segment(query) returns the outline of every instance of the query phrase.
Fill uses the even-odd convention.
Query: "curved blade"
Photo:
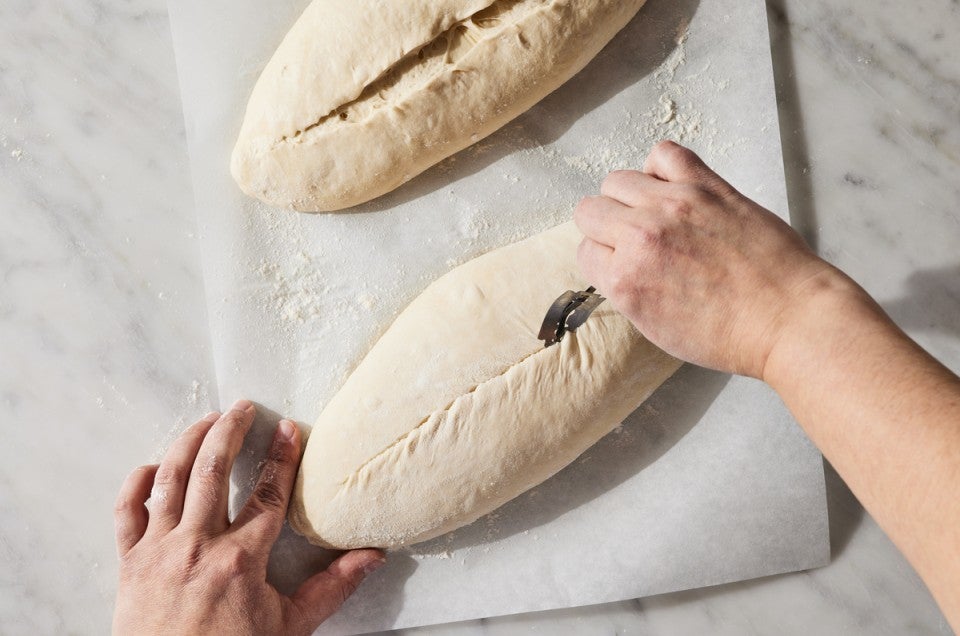
[[[542,324],[538,337],[548,347],[561,341],[565,333],[574,331],[585,323],[594,310],[606,299],[597,293],[594,287],[590,287],[586,290],[579,292],[568,290],[557,299],[550,307]]]

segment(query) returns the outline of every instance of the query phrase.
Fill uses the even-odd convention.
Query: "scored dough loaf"
[[[536,337],[547,309],[562,291],[583,289],[588,285],[576,272],[575,254],[582,235],[569,223],[471,260],[435,281],[401,313],[323,410],[308,439],[290,510],[291,525],[313,543],[333,548],[394,547],[426,540],[468,524],[553,475],[614,428],[679,367],[681,363],[655,347],[605,301],[581,328],[548,349]]]
[[[407,0],[398,3],[379,0],[313,0],[282,42],[254,87],[231,161],[231,172],[243,191],[270,204],[305,211],[333,211],[355,206],[390,191],[434,164],[491,133],[525,111],[583,68],[644,4],[645,0]]]

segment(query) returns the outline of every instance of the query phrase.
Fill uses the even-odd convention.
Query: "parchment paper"
[[[601,177],[613,168],[638,168],[653,142],[670,137],[693,147],[741,190],[783,215],[787,209],[765,9],[763,0],[651,0],[638,17],[580,74],[517,121],[381,199],[341,215],[306,215],[271,209],[244,197],[229,178],[228,159],[253,82],[308,0],[171,0],[170,6],[202,238],[210,323],[221,402],[248,395],[259,400],[262,412],[234,474],[236,506],[244,501],[278,413],[310,423],[395,315],[431,281],[460,262],[568,219],[579,197],[596,191]],[[687,366],[618,429],[558,476],[469,527],[394,555],[320,632],[353,633],[611,601],[814,567],[828,562],[829,546],[821,459],[771,391],[760,383]],[[287,591],[332,556],[286,531],[272,554],[270,579]]]

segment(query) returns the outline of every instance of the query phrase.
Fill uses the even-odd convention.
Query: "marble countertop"
[[[157,456],[178,429],[215,405],[194,211],[172,46],[164,0],[47,2],[0,0],[0,393],[0,623],[5,634],[104,633],[109,627],[116,573],[112,534],[112,507],[116,491],[128,470]],[[842,5],[819,0],[768,0],[793,222],[825,257],[861,282],[911,335],[954,370],[960,368],[960,60],[955,54],[960,5],[950,0],[920,0],[909,7],[891,0]],[[950,629],[914,572],[828,466],[827,475],[833,562],[818,570],[607,605],[408,630],[420,634],[664,634],[687,633],[950,634]]]

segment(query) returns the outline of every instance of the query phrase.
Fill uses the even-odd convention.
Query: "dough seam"
[[[455,23],[429,40],[415,47],[364,86],[356,97],[337,106],[314,121],[291,134],[283,135],[269,146],[267,153],[284,143],[302,143],[301,139],[306,133],[319,127],[333,118],[341,117],[351,106],[360,103],[384,89],[379,85],[385,82],[393,72],[402,68],[415,57],[442,39],[446,40],[447,45],[442,66],[439,71],[431,75],[419,85],[411,87],[394,101],[387,101],[383,106],[375,107],[361,120],[348,120],[344,117],[344,123],[363,123],[371,119],[378,108],[399,106],[443,76],[465,71],[456,64],[466,58],[482,43],[495,38],[539,14],[547,11],[557,4],[558,0],[551,0],[534,8],[520,19],[500,23],[497,27],[492,29],[483,26],[479,23],[490,18],[481,17],[504,4],[516,4],[524,0],[497,0],[490,5]],[[473,29],[467,29],[470,33],[488,32],[483,36],[473,41],[469,50],[461,54],[454,60],[449,56],[456,45],[456,39],[466,37],[465,33],[458,33],[458,30],[473,24]],[[517,29],[517,36],[526,49],[526,42],[521,29]],[[401,82],[403,74],[394,81]]]
[[[328,212],[349,208],[389,192],[445,158],[496,131],[579,72],[637,12],[646,0],[335,0],[312,0],[275,52],[254,86],[230,163],[231,174],[244,192],[271,205],[312,212]]]
[[[358,480],[362,472],[410,438],[420,433],[424,426],[439,414],[447,413],[457,405],[464,398],[474,393],[482,387],[507,375],[511,371],[537,356],[552,349],[544,347],[523,357],[499,373],[481,382],[454,398],[446,407],[433,411],[421,420],[416,426],[366,461],[340,482],[340,486],[347,488]]]
[[[423,541],[468,524],[558,472],[617,425],[680,366],[680,362],[653,346],[628,320],[606,304],[564,341],[548,349],[535,339],[545,308],[556,299],[556,289],[583,289],[588,283],[576,270],[576,248],[583,237],[571,222],[512,245],[500,248],[455,269],[434,282],[399,315],[324,408],[307,442],[289,513],[291,526],[317,545],[336,548],[397,547]]]

